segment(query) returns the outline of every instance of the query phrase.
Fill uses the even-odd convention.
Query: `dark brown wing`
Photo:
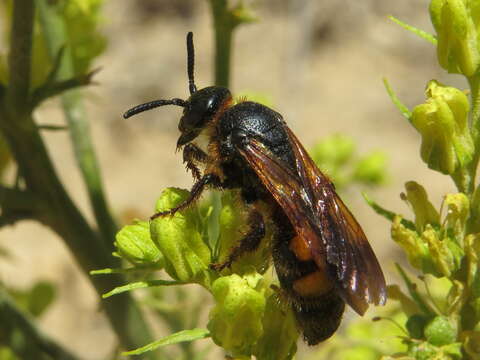
[[[324,267],[325,257],[327,262],[335,267],[339,292],[346,302],[358,313],[362,315],[368,307],[369,303],[384,304],[386,299],[386,286],[382,271],[361,227],[336,193],[332,184],[320,171],[291,130],[285,125],[295,157],[297,168],[295,172],[288,168],[284,163],[269,152],[259,141],[252,139],[239,150],[242,155],[248,162],[287,215],[298,234],[306,239],[312,252],[312,255],[319,267]]]
[[[319,236],[311,220],[312,216],[311,205],[308,204],[308,197],[299,177],[289,169],[283,165],[282,161],[275,158],[261,143],[254,139],[250,139],[248,144],[239,149],[240,152],[254,170],[264,184],[287,215],[292,225],[300,236],[309,244],[318,243]]]

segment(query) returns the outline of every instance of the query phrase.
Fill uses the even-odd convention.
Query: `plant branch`
[[[473,193],[476,185],[475,184],[476,173],[480,157],[480,76],[476,75],[468,79],[470,87],[471,100],[472,104],[471,119],[471,132],[475,147],[474,156],[471,162],[468,167],[471,179],[471,189]]]
[[[0,128],[17,163],[28,190],[41,202],[42,210],[36,218],[48,226],[63,239],[84,272],[88,274],[91,270],[115,266],[109,249],[88,224],[65,190],[56,173],[42,138],[28,108],[29,80],[24,74],[30,72],[30,59],[31,55],[34,5],[33,0],[14,0],[13,5],[13,18],[10,49],[10,83],[5,96],[0,99]],[[127,294],[122,294],[112,299],[102,303],[113,328],[126,348],[133,348],[143,345],[150,340],[150,335],[140,311],[132,297]],[[99,295],[124,283],[124,278],[118,274],[107,278],[89,278]],[[145,357],[154,357],[148,353]]]
[[[249,13],[245,7],[241,4],[235,8],[229,8],[228,4],[229,0],[209,0],[213,18],[215,41],[215,60],[214,64],[215,78],[215,85],[220,86],[229,87],[230,81],[230,75],[232,52],[232,40],[233,32],[239,24],[251,22],[255,19]]]
[[[11,328],[12,332],[19,329],[21,333],[25,338],[19,347],[18,341],[14,341],[17,345],[17,349],[12,343],[12,349],[18,354],[27,351],[31,354],[31,348],[35,346],[41,351],[49,355],[52,359],[67,360],[78,360],[79,358],[71,353],[44,333],[34,324],[34,320],[30,316],[19,309],[8,295],[4,289],[0,288],[0,318],[3,330]],[[2,339],[10,338],[7,330],[7,334],[2,334]]]
[[[220,86],[229,87],[231,75],[232,41],[233,33],[236,27],[241,24],[253,21],[253,19],[244,8],[240,7],[235,9],[229,9],[228,0],[209,0],[213,20],[215,41],[214,69],[215,77],[214,84]],[[213,207],[213,211],[211,215],[208,232],[212,243],[216,243],[218,239],[219,231],[218,219],[220,214],[221,204],[221,195],[217,192],[211,193],[211,202]],[[215,251],[214,257],[217,255]]]
[[[0,223],[0,227],[7,225],[11,225],[20,220],[31,219],[35,218],[38,213],[39,213],[40,203],[34,194],[30,192],[13,188],[10,188],[0,185],[0,204],[1,210]]]
[[[215,39],[215,60],[214,64],[215,78],[215,85],[229,87],[231,59],[231,46],[234,24],[229,21],[230,19],[227,6],[229,2],[226,0],[210,0],[210,3],[213,16]]]
[[[79,91],[71,90],[61,96],[64,111],[70,131],[76,159],[86,185],[91,205],[101,234],[102,240],[110,251],[114,251],[113,243],[118,228],[109,210],[106,198],[103,189],[100,170],[90,135],[90,130],[84,105],[82,101],[82,96]],[[57,65],[59,70],[54,69],[59,87],[54,89],[56,94],[63,90],[60,85],[70,88],[88,83],[95,71],[84,76],[77,77],[74,71],[72,55],[70,49],[63,46],[68,42],[66,27],[64,21],[57,12],[54,4],[50,4],[44,0],[38,0],[39,14],[47,46],[52,59],[63,58]]]
[[[29,96],[31,67],[31,47],[33,32],[33,22],[35,9],[33,0],[15,0],[13,4],[12,30],[10,36],[10,44],[16,44],[10,48],[8,59],[9,71],[9,87],[8,91],[9,101],[16,109],[22,109],[26,112]]]
[[[92,84],[91,80],[94,75],[98,70],[94,70],[89,73],[67,79],[66,80],[56,81],[49,83],[48,82],[34,90],[32,94],[31,105],[32,109],[38,106],[42,102],[51,97],[53,97],[61,94],[68,90]]]

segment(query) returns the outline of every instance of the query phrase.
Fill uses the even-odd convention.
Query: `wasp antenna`
[[[168,105],[174,105],[182,107],[186,107],[186,103],[183,99],[173,98],[175,99],[167,100],[157,100],[138,105],[130,109],[123,114],[123,117],[126,119],[132,116],[142,112],[150,110],[157,107]]]
[[[192,32],[188,32],[186,39],[187,45],[187,69],[189,84],[189,89],[191,95],[197,91],[194,80],[194,51],[193,38],[193,34]]]

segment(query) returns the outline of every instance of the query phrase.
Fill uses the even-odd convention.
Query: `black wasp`
[[[274,225],[272,244],[272,258],[282,288],[287,297],[306,342],[312,346],[331,336],[339,326],[346,303],[362,316],[370,304],[380,305],[386,302],[386,285],[382,271],[361,227],[336,193],[332,182],[320,171],[279,113],[261,104],[245,100],[235,103],[228,88],[217,86],[212,86],[197,90],[194,80],[194,58],[193,35],[190,31],[187,36],[187,69],[191,96],[187,99],[158,100],[139,105],[124,113],[125,118],[163,105],[175,105],[184,108],[179,124],[180,136],[177,142],[177,149],[183,149],[183,159],[196,181],[187,200],[171,210],[154,214],[151,219],[172,214],[194,203],[207,187],[218,189],[240,189],[242,198],[249,212],[248,219],[249,230],[236,247],[232,249],[226,262],[211,265],[218,270],[228,267],[244,253],[254,251],[265,236],[265,222],[267,217]],[[194,143],[200,134],[207,134],[208,144],[206,152]]]

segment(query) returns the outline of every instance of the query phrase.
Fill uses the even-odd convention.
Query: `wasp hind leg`
[[[150,219],[153,220],[159,217],[169,216],[174,215],[177,211],[181,211],[194,203],[198,199],[205,189],[207,185],[212,185],[218,187],[220,186],[220,180],[218,176],[214,174],[210,173],[201,177],[193,186],[190,192],[190,196],[183,202],[177,206],[169,210],[158,212],[151,216]]]
[[[248,222],[250,229],[241,240],[238,245],[232,248],[227,260],[221,263],[216,263],[210,264],[211,268],[217,271],[221,271],[225,268],[231,266],[233,262],[246,253],[254,251],[258,248],[262,240],[265,236],[265,226],[263,218],[260,212],[256,210],[252,210],[248,216]]]

